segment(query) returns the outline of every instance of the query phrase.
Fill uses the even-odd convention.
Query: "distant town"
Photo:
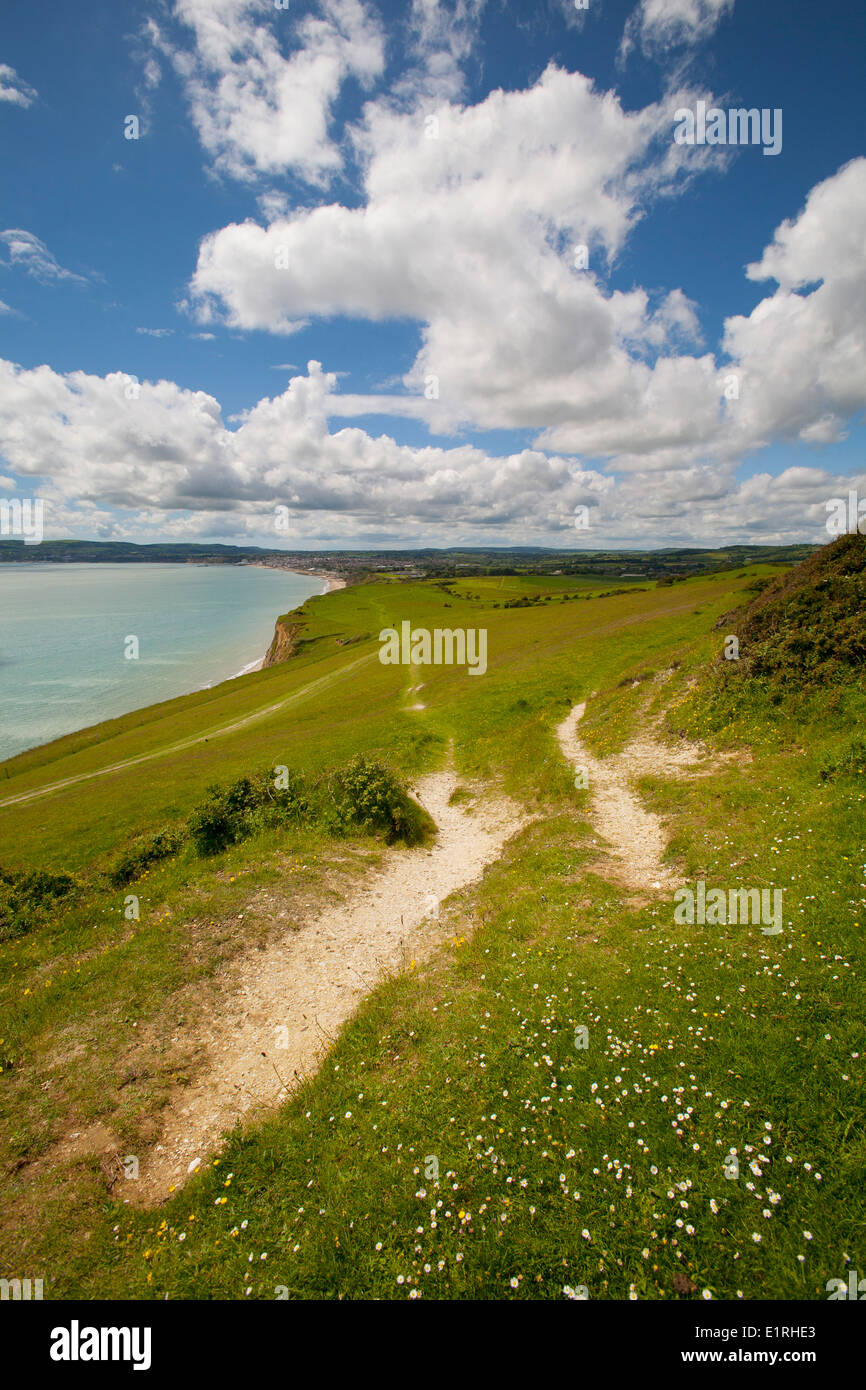
[[[0,563],[178,563],[256,565],[326,576],[336,575],[349,582],[358,582],[368,575],[387,573],[404,578],[428,578],[534,574],[590,575],[628,580],[678,578],[759,563],[795,564],[819,548],[808,544],[782,546],[736,545],[712,549],[688,548],[581,551],[523,547],[398,550],[282,550],[214,544],[103,542],[68,539],[45,541],[37,548],[16,539],[0,539]]]

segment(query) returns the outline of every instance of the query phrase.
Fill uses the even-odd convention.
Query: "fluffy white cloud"
[[[429,115],[423,107],[403,113],[382,102],[370,103],[354,139],[364,166],[365,205],[352,209],[334,203],[278,216],[265,228],[252,221],[226,227],[203,241],[191,291],[203,314],[220,309],[233,326],[281,331],[308,314],[346,313],[374,319],[403,314],[431,321],[442,308],[450,314],[466,299],[487,305],[501,300],[503,289],[550,301],[583,297],[588,278],[572,271],[571,250],[576,242],[588,242],[597,261],[617,253],[639,211],[639,202],[683,177],[682,149],[671,142],[673,100],[627,114],[612,94],[598,92],[588,78],[550,66],[530,90],[515,92],[494,91],[476,107],[462,108],[445,103]]]
[[[735,0],[641,0],[627,21],[620,49],[620,57],[625,57],[636,46],[640,46],[645,52],[656,53],[674,46],[692,45],[703,41],[712,35],[722,18],[733,10]]]
[[[866,264],[862,253],[866,228],[866,160],[859,157],[813,189],[800,216],[782,224],[760,260],[746,269],[752,281],[777,280],[777,292],[761,301],[748,317],[736,316],[726,321],[724,347],[742,375],[743,388],[732,419],[735,429],[734,446],[747,442],[751,448],[775,438],[800,438],[809,443],[826,443],[844,437],[846,422],[866,405]]]
[[[698,337],[695,307],[676,289],[659,302],[642,290],[606,295],[596,274],[620,250],[633,223],[653,196],[686,181],[681,148],[671,141],[671,114],[679,97],[629,114],[612,94],[598,92],[588,78],[550,66],[531,90],[495,93],[468,109],[444,103],[430,116],[423,105],[406,112],[382,102],[370,103],[354,138],[364,169],[365,204],[351,208],[334,204],[280,214],[267,227],[251,220],[224,228],[202,241],[190,299],[203,323],[220,318],[233,327],[287,333],[312,317],[342,314],[376,320],[402,316],[422,322],[423,346],[404,380],[414,399],[393,399],[394,413],[422,415],[434,430],[449,431],[464,422],[484,428],[519,426],[542,428],[609,415],[623,391],[636,395],[640,382],[628,380],[634,357]],[[588,250],[589,268],[577,267],[582,245]],[[705,364],[690,369],[703,377]]]
[[[777,437],[821,443],[838,436],[845,418],[865,404],[866,320],[862,312],[866,281],[860,248],[866,229],[866,160],[857,160],[815,190],[799,219],[780,228],[776,240],[749,274],[754,279],[781,278],[780,288],[744,319],[729,319],[722,346],[730,361],[687,351],[701,341],[696,307],[676,288],[660,299],[641,289],[608,294],[598,273],[616,255],[653,196],[682,186],[681,150],[670,141],[670,119],[681,95],[630,114],[586,78],[551,66],[527,92],[494,92],[473,108],[441,103],[432,126],[422,107],[405,112],[383,102],[370,103],[354,138],[364,166],[364,203],[356,208],[334,204],[278,214],[270,224],[234,223],[203,240],[190,300],[202,320],[222,319],[235,328],[287,333],[315,316],[406,317],[422,324],[422,348],[404,378],[409,396],[353,398],[356,413],[382,411],[424,419],[432,429],[523,427],[539,429],[535,447],[602,460],[618,472],[662,471],[736,459]],[[576,269],[574,255],[580,244],[588,247],[589,269]],[[834,343],[818,365],[815,342]]]
[[[320,0],[321,17],[310,14],[296,20],[291,9],[270,11],[268,24],[258,0],[176,0],[173,16],[194,35],[192,49],[172,42],[165,31],[152,24],[147,35],[152,43],[173,62],[184,83],[195,128],[216,169],[241,180],[291,169],[312,183],[322,183],[342,166],[342,154],[330,131],[331,111],[345,81],[352,77],[367,86],[384,68],[384,39],[379,21],[360,0]]]
[[[32,233],[21,229],[8,229],[0,232],[0,241],[6,244],[9,258],[7,262],[0,263],[12,268],[21,268],[34,278],[45,284],[60,281],[70,281],[86,283],[85,277],[77,275],[61,266],[44,242]]]
[[[346,132],[363,178],[357,205],[292,206],[284,192],[261,192],[260,217],[221,228],[202,241],[187,304],[203,325],[288,334],[315,318],[407,319],[421,325],[421,346],[398,395],[343,395],[318,364],[227,424],[214,397],[161,380],[130,391],[130,378],[0,366],[0,449],[14,471],[47,481],[55,521],[84,516],[91,534],[122,534],[125,523],[106,507],[136,515],[132,532],[273,541],[273,507],[288,504],[297,520],[289,544],[429,543],[491,539],[594,546],[823,538],[824,503],[851,481],[799,466],[736,484],[739,461],[773,441],[822,447],[843,437],[848,420],[866,404],[866,160],[856,160],[813,189],[802,212],[783,224],[746,274],[767,292],[750,314],[728,318],[718,352],[703,344],[697,306],[679,289],[610,291],[605,274],[656,197],[677,193],[726,156],[710,147],[685,150],[672,141],[672,113],[693,95],[685,90],[633,112],[581,75],[551,65],[527,91],[492,92],[475,106],[459,104],[460,66],[471,52],[483,0],[415,0],[404,21],[414,36],[415,65]],[[194,33],[192,51],[169,50],[186,83],[199,133],[218,167],[241,177],[289,168],[322,183],[343,159],[329,132],[331,107],[347,76],[370,80],[382,69],[382,35],[358,0],[325,0],[321,19],[276,12],[268,24],[251,0],[177,0],[176,14]],[[463,427],[532,429],[532,447],[498,458],[473,445],[416,448],[328,422],[376,413],[417,419],[442,436]],[[702,37],[728,7],[726,0],[645,0],[632,18],[646,40]],[[7,231],[9,261],[48,282],[72,277],[32,233]],[[590,531],[575,534],[572,512],[578,503],[590,508]]]
[[[547,429],[536,443],[543,447],[610,458],[619,470],[686,467],[699,460],[734,461],[777,440],[823,445],[845,437],[845,424],[866,405],[866,267],[861,250],[866,232],[866,159],[855,159],[813,189],[800,216],[782,224],[760,260],[746,269],[753,281],[776,280],[780,288],[760,301],[749,315],[727,318],[721,347],[730,360],[724,365],[708,355],[699,359],[682,356],[658,358],[651,370],[635,362],[621,363],[619,410],[611,409],[606,420],[587,418]]]
[[[38,96],[37,92],[19,77],[15,69],[7,64],[0,64],[0,102],[5,102],[23,107],[29,107]]]
[[[506,524],[535,526],[550,513],[567,517],[575,505],[612,489],[613,482],[568,461],[529,450],[497,459],[470,445],[451,449],[403,447],[387,436],[374,438],[357,428],[328,432],[328,398],[337,380],[312,361],[305,377],[294,377],[282,395],[262,400],[227,428],[215,398],[165,381],[139,384],[121,372],[102,378],[78,372],[62,375],[45,366],[26,371],[0,362],[0,451],[16,474],[50,479],[56,495],[79,503],[165,511],[235,511],[238,526],[247,515],[259,526],[277,504],[289,505],[298,515],[348,521],[351,528],[373,525],[448,521],[483,528]]]
[[[750,540],[766,543],[825,538],[826,501],[857,484],[866,492],[866,479],[839,478],[816,468],[793,467],[777,477],[761,475],[737,486],[731,467],[699,465],[677,471],[636,472],[619,480],[582,465],[578,459],[530,448],[498,458],[475,446],[412,448],[352,427],[331,432],[328,423],[337,379],[314,362],[278,396],[265,399],[226,426],[215,398],[165,381],[136,385],[122,372],[102,378],[81,373],[59,374],[44,366],[29,371],[0,361],[0,453],[21,480],[20,491],[45,497],[47,536],[208,538],[305,548],[323,545],[440,545],[444,543],[538,543],[576,549]],[[288,506],[293,519],[289,534],[275,532],[276,506]],[[573,512],[578,505],[588,508],[589,528],[576,531]]]

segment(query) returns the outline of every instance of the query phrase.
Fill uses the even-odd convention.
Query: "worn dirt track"
[[[132,756],[94,770],[77,774],[0,800],[0,808],[29,802],[79,783],[126,770],[137,765],[183,751],[214,738],[226,736],[272,715],[293,704],[320,693],[324,689],[345,679],[360,666],[373,660],[377,653],[371,653],[357,659],[333,672],[317,678],[277,701],[227,724],[210,727],[207,731],[158,748],[147,753]]]
[[[431,955],[449,933],[438,914],[441,901],[479,879],[510,839],[535,818],[513,801],[486,793],[471,804],[449,802],[458,780],[451,770],[422,777],[413,792],[435,822],[439,833],[430,847],[386,849],[379,867],[341,902],[322,908],[310,921],[261,950],[247,951],[229,966],[221,982],[222,1007],[196,1029],[195,1079],[177,1090],[163,1112],[160,1138],[140,1160],[138,1182],[128,1183],[119,1175],[113,1138],[99,1126],[61,1146],[58,1158],[98,1151],[115,1164],[115,1193],[137,1204],[154,1205],[182,1185],[197,1162],[204,1163],[218,1153],[224,1137],[239,1121],[263,1113],[286,1100],[317,1069],[341,1028],[380,981]],[[668,839],[661,819],[642,805],[632,783],[643,775],[707,775],[714,768],[700,744],[662,744],[648,721],[620,753],[597,759],[578,735],[586,706],[576,705],[555,731],[564,758],[587,772],[594,826],[605,845],[593,870],[642,893],[672,889],[680,881],[663,861]]]
[[[705,750],[699,745],[684,742],[675,748],[658,741],[647,727],[620,752],[601,759],[595,757],[579,737],[578,726],[585,713],[585,702],[573,707],[556,731],[561,750],[570,763],[586,771],[591,797],[593,822],[597,830],[607,843],[613,876],[631,888],[646,890],[669,889],[681,883],[664,861],[668,838],[660,817],[643,806],[632,785],[635,779],[649,775],[676,777],[688,772],[706,775],[711,770]]]
[[[190,1164],[218,1151],[221,1136],[244,1117],[283,1102],[318,1065],[342,1025],[381,979],[429,955],[448,933],[438,919],[439,901],[480,877],[510,838],[530,820],[521,807],[506,799],[483,798],[474,809],[448,803],[458,781],[452,772],[440,772],[420,779],[414,794],[436,822],[439,836],[430,848],[388,849],[378,870],[343,903],[325,909],[309,924],[264,950],[245,955],[226,972],[225,1007],[199,1038],[206,1055],[194,1081],[179,1092],[165,1113],[161,1139],[140,1162],[139,1182],[122,1184],[123,1196],[152,1205],[186,1180]]]

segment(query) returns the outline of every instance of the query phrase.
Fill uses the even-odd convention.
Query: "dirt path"
[[[148,753],[133,756],[88,772],[82,773],[0,800],[0,808],[31,801],[78,783],[127,769],[133,766],[185,750],[203,742],[227,735],[269,716],[346,678],[362,664],[372,661],[377,656],[376,651],[357,659],[347,665],[316,679],[279,700],[228,724],[209,728],[206,732],[158,748]]]
[[[446,926],[438,921],[438,902],[480,877],[505,844],[531,818],[512,801],[485,799],[475,810],[448,803],[458,779],[449,771],[421,778],[414,793],[438,824],[438,838],[430,848],[390,849],[373,877],[340,906],[326,908],[306,927],[265,950],[247,955],[226,973],[225,1006],[202,1039],[207,1056],[195,1082],[180,1092],[168,1110],[160,1143],[140,1161],[139,1182],[123,1184],[123,1195],[150,1204],[166,1198],[170,1186],[183,1184],[196,1158],[203,1162],[218,1149],[222,1135],[250,1112],[279,1104],[317,1067],[340,1028],[380,979],[428,956],[447,934]]]
[[[592,800],[593,819],[598,832],[608,842],[614,876],[630,887],[644,889],[668,889],[679,885],[680,881],[663,861],[668,838],[659,816],[644,808],[630,784],[634,779],[649,775],[677,777],[688,771],[695,775],[707,775],[714,769],[705,750],[699,744],[684,743],[675,748],[657,741],[647,727],[619,753],[600,760],[593,755],[579,737],[577,727],[585,712],[585,702],[573,708],[556,731],[563,754],[574,766],[585,770]]]
[[[226,725],[214,727],[199,735],[189,737],[169,745],[107,765],[0,799],[0,808],[29,802],[54,793],[81,782],[104,776],[187,749],[210,739],[229,734],[269,716],[346,678],[361,665],[377,659],[377,650],[363,656],[332,672],[311,682],[278,701]],[[637,623],[650,622],[688,610],[693,604],[693,599],[687,603],[671,606],[644,614],[633,615],[613,622],[585,628],[581,634],[582,638],[594,637],[602,633],[608,634]],[[384,615],[381,604],[377,606],[385,626]]]

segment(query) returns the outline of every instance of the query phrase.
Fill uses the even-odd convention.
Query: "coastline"
[[[346,581],[337,573],[318,570],[305,571],[293,567],[290,572],[320,579],[324,582],[325,586],[318,597],[346,587]],[[266,654],[257,660],[246,665],[227,679],[233,680],[252,673],[263,670]],[[269,565],[263,562],[256,562],[252,567],[271,569],[284,569],[283,565]],[[206,686],[202,689],[211,687]]]
[[[325,585],[321,596],[330,591],[346,587],[346,581],[338,572],[325,570],[320,568],[306,569],[294,564],[290,566],[273,561],[261,560],[242,562],[242,567],[255,568],[283,571],[324,581]]]
[[[29,628],[38,633],[57,620],[60,646],[35,637],[21,652],[26,670],[43,681],[31,708],[12,682],[4,683],[1,764],[95,726],[111,722],[147,708],[206,691],[263,669],[276,627],[275,618],[346,584],[339,574],[316,567],[302,569],[278,564],[266,568],[283,570],[286,584],[250,579],[252,601],[238,598],[239,612],[233,605],[225,623],[218,603],[215,610],[209,596],[247,588],[232,577],[242,566],[219,564],[202,566],[163,561],[133,563],[81,561],[47,563],[35,557],[31,563],[3,563],[4,597],[8,601],[21,590],[37,617]],[[164,595],[182,582],[185,572],[191,614],[198,614],[195,595],[199,591],[210,604],[201,623],[196,620],[185,650],[177,652],[170,621],[155,622],[153,650],[165,659],[156,661],[156,675],[146,672],[144,684],[124,687],[104,662],[79,671],[75,656],[75,644],[57,617],[57,602],[51,594],[69,595],[80,584],[85,597],[84,616],[102,614],[98,595],[106,589],[132,596],[142,613],[149,612],[147,594],[154,593],[152,612],[162,614],[171,608]],[[69,690],[55,667],[46,673],[42,665],[46,650],[60,651],[68,665]],[[46,578],[34,586],[29,570],[44,572]],[[210,569],[214,585],[200,577],[203,568]],[[139,601],[139,589],[147,581],[144,603]],[[292,582],[303,577],[303,586]]]

